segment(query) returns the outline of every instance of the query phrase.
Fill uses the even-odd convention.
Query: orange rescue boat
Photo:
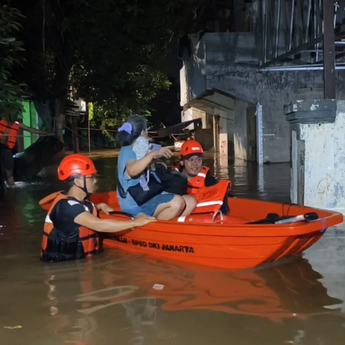
[[[227,216],[223,215],[218,211],[214,212],[202,213],[201,208],[197,209],[191,216],[165,221],[158,221],[133,230],[107,235],[104,240],[104,246],[117,247],[133,252],[149,254],[175,260],[229,269],[240,269],[251,268],[294,255],[300,254],[318,241],[329,227],[342,223],[344,217],[341,213],[292,204],[287,204],[240,198],[227,198],[230,212]],[[116,191],[91,195],[91,201],[95,203],[105,202],[116,210],[110,216],[100,212],[100,218],[123,219],[132,215],[121,212],[118,202]],[[40,205],[47,210],[50,205],[41,201]]]

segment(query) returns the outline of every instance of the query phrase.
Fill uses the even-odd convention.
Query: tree
[[[163,73],[152,71],[151,77],[151,81],[149,85],[144,85],[140,84],[140,78],[134,76],[133,80],[127,90],[126,89],[116,92],[113,96],[109,95],[109,99],[104,99],[100,101],[96,101],[94,108],[94,113],[92,125],[101,128],[104,134],[111,138],[107,131],[107,128],[112,127],[119,127],[126,117],[135,113],[147,116],[151,115],[151,109],[148,103],[155,97],[158,91],[169,88],[170,83]]]
[[[103,110],[102,123],[110,123],[109,118],[118,117],[131,112],[142,110],[158,91],[169,87],[164,64],[167,53],[167,45],[172,34],[187,23],[188,14],[197,6],[198,1],[166,0],[39,0],[27,1],[13,0],[26,17],[24,28],[20,33],[27,52],[25,67],[17,72],[17,79],[25,81],[41,115],[47,112],[56,119],[64,109],[65,101],[72,86],[76,91],[75,96],[83,98],[90,102],[95,102],[99,110]]]
[[[59,115],[64,112],[65,101],[68,95],[69,87],[69,79],[70,71],[75,61],[74,56],[74,52],[71,43],[71,37],[72,33],[68,29],[67,20],[64,14],[64,10],[71,10],[71,16],[73,16],[73,10],[69,1],[49,0],[38,0],[28,1],[12,0],[24,15],[23,28],[20,33],[20,37],[24,43],[26,51],[26,60],[23,68],[18,68],[16,72],[17,80],[23,80],[28,86],[28,90],[32,99],[40,116],[45,123],[46,130],[51,131],[53,123],[52,118],[60,120]],[[56,133],[61,137],[63,133]],[[63,126],[57,126],[58,129]]]
[[[112,11],[108,8],[109,1],[103,0],[88,6],[89,13],[85,16],[91,20],[87,23],[87,27],[97,27],[97,35],[86,37],[87,41],[79,40],[79,50],[83,60],[73,68],[73,83],[78,91],[78,95],[96,103],[94,120],[101,124],[102,130],[109,126],[116,126],[122,121],[124,117],[132,113],[142,113],[149,114],[148,102],[155,97],[158,91],[169,88],[170,84],[167,78],[164,64],[168,51],[167,46],[173,31],[172,27],[173,22],[169,17],[173,18],[168,5],[171,1],[157,1],[151,0],[133,2],[127,5],[123,2],[113,2]],[[100,21],[105,24],[101,27],[96,24]],[[90,14],[99,13],[99,17]],[[93,44],[88,44],[91,39]]]
[[[24,51],[22,42],[16,40],[16,36],[21,27],[20,22],[23,18],[20,12],[15,8],[10,6],[10,2],[5,0],[0,6],[0,86],[0,117],[4,117],[8,120],[13,120],[18,117],[22,110],[22,106],[19,102],[23,92],[22,88],[24,85],[15,82],[12,77],[13,68],[17,65],[21,65],[24,59],[21,53]]]

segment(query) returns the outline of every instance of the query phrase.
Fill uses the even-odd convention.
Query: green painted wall
[[[37,129],[37,113],[35,108],[33,102],[27,101],[23,101],[20,103],[22,103],[24,110],[22,114],[22,120],[24,125]],[[23,134],[24,136],[23,141],[24,145],[24,149],[25,149],[31,145],[37,140],[38,136],[37,134],[32,134],[28,132],[24,131]]]
[[[25,125],[33,128],[38,129],[38,115],[33,102],[29,101],[20,101],[20,102],[23,106],[24,110],[20,117],[21,117],[22,121]],[[25,149],[31,145],[38,139],[38,135],[36,134],[32,134],[26,131],[23,131],[24,138],[18,136],[18,140],[23,143]],[[2,117],[1,113],[0,115],[0,119]],[[5,114],[5,118],[7,118],[6,116]],[[1,104],[1,99],[0,102]]]

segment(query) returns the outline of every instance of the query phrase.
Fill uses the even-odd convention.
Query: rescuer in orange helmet
[[[188,179],[188,194],[194,195],[199,188],[204,187],[209,187],[217,184],[218,182],[216,178],[210,174],[210,169],[203,165],[203,149],[200,143],[195,140],[187,140],[182,144],[180,151],[180,164],[174,168],[179,171],[183,173]],[[221,209],[224,214],[228,214],[229,210],[227,203],[227,196]]]
[[[100,219],[97,212],[101,210],[108,215],[113,209],[108,205],[104,203],[94,204],[87,199],[94,190],[96,180],[95,177],[96,170],[91,159],[81,154],[73,154],[64,158],[61,162],[58,168],[58,179],[66,182],[69,188],[67,192],[58,192],[50,195],[40,201],[41,206],[48,204],[50,208],[46,217],[45,221],[41,252],[41,259],[44,261],[63,261],[81,259],[92,255],[98,253],[102,250],[98,232],[109,233],[114,233],[140,226],[155,221],[155,218],[141,214],[133,219],[125,221],[121,221],[108,219]]]
[[[206,187],[214,185],[218,182],[210,173],[210,169],[203,165],[203,149],[200,143],[194,140],[188,140],[183,143],[180,152],[180,164],[175,168],[187,176],[188,180],[188,194],[195,194],[196,190],[201,187]]]

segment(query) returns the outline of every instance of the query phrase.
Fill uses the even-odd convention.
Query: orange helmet
[[[188,140],[183,143],[183,144],[180,151],[180,157],[184,157],[188,156],[197,155],[203,154],[203,150],[201,144],[198,142],[194,140]]]
[[[77,175],[86,176],[94,174],[97,172],[91,159],[81,154],[71,154],[63,159],[58,167],[58,176],[59,180],[63,181],[67,179],[73,175]]]

